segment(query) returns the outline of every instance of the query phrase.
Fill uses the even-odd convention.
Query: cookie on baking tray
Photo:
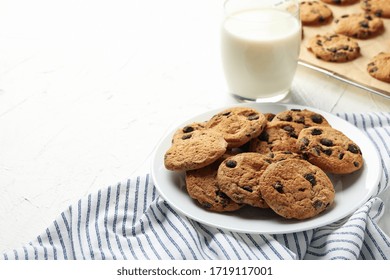
[[[360,4],[363,9],[364,10],[368,13],[370,13],[374,14],[379,17],[384,17],[389,18],[390,16],[390,1],[388,0],[361,0]]]
[[[274,123],[275,117],[274,120],[268,123],[262,133],[256,138],[252,139],[249,143],[249,151],[254,152],[265,154],[271,152],[279,151],[283,151],[298,152],[296,145],[296,141],[300,132],[304,128],[304,124],[292,122],[282,121],[275,121]]]
[[[290,219],[307,219],[315,216],[327,209],[333,202],[335,195],[335,191],[332,183],[324,171],[308,162],[304,160],[296,159],[288,159],[271,164],[263,173],[261,179],[260,186],[261,194],[263,198],[272,210],[281,216]]]
[[[225,110],[213,116],[207,123],[206,128],[218,131],[222,133],[224,137],[228,144],[228,148],[232,148],[239,147],[243,145],[253,138],[257,137],[262,131],[267,121],[264,115],[260,112],[254,109],[245,107],[234,107]]]
[[[304,1],[300,3],[300,18],[303,25],[314,25],[327,23],[331,19],[333,14],[331,9],[329,9],[327,5],[318,1]]]
[[[331,127],[327,127],[313,126],[302,130],[299,135],[297,143],[297,147],[303,155],[303,157],[313,164],[319,167],[326,172],[337,174],[347,174],[359,170],[363,165],[363,160],[362,153],[358,145],[340,131],[337,130]]]
[[[378,34],[384,30],[384,24],[382,19],[373,15],[360,13],[362,14],[347,14],[343,15],[335,20],[335,31],[337,34],[341,34],[359,39],[365,39],[370,38]]]
[[[360,48],[358,43],[353,39],[347,36],[339,34],[329,34],[325,35],[317,35],[309,41],[308,50],[310,51],[319,59],[330,62],[345,62],[353,60],[357,58],[360,54]]]
[[[304,125],[304,127],[313,126],[317,126],[321,125],[326,126],[330,126],[330,125],[326,119],[320,114],[306,109],[297,109],[291,108],[293,109],[283,111],[276,114],[274,118],[272,119],[272,123],[279,121],[298,123]]]
[[[233,201],[224,193],[220,189],[217,179],[217,174],[218,168],[221,162],[232,154],[227,153],[213,163],[209,165],[199,169],[194,170],[186,171],[186,176],[185,178],[187,191],[191,198],[197,200],[200,205],[207,210],[217,212],[227,212],[234,211],[240,209],[243,205],[237,203]]]
[[[265,159],[263,155],[256,153],[241,153],[226,159],[220,164],[217,175],[217,178],[220,189],[230,197],[234,201],[240,204],[247,204],[255,207],[264,208],[268,208],[268,206],[263,200],[259,189],[260,177],[269,164]]]
[[[202,130],[196,130],[185,135],[185,137],[175,139],[170,147],[165,154],[164,159],[165,167],[169,170],[176,171],[191,170],[201,168],[210,164],[222,156],[226,151],[227,147],[227,143],[221,133],[217,131],[204,129]]]
[[[328,3],[326,4],[341,5],[349,5],[354,4],[360,0],[320,0],[323,2]]]
[[[386,53],[382,52],[372,58],[370,62],[367,66],[367,70],[370,75],[375,78],[384,82],[390,83],[390,53]]]

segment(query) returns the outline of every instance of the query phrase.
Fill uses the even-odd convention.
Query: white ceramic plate
[[[340,130],[361,147],[365,165],[358,171],[352,174],[340,176],[330,176],[336,191],[335,200],[333,206],[314,218],[302,221],[294,220],[288,220],[278,216],[269,209],[261,209],[246,207],[235,212],[227,213],[214,213],[201,208],[187,193],[185,188],[184,173],[168,171],[164,166],[164,154],[170,146],[173,133],[178,129],[192,122],[208,120],[215,114],[231,106],[224,107],[201,114],[184,122],[165,136],[156,149],[152,161],[151,175],[157,189],[164,200],[180,213],[192,219],[204,224],[219,228],[237,232],[271,234],[298,232],[323,226],[339,220],[351,214],[371,197],[377,188],[381,174],[380,158],[373,144],[363,132],[353,125],[338,117],[317,109],[295,105],[281,104],[263,104],[250,103],[235,105],[240,106],[252,107],[264,113],[276,113],[293,108],[305,108],[322,114],[334,128]]]

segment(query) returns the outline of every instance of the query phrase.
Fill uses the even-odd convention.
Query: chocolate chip
[[[219,200],[219,202],[216,198],[215,201],[218,202],[224,206],[224,207],[227,206],[230,200],[230,198],[224,193],[219,190],[217,191],[216,192],[216,196],[220,198]]]
[[[320,156],[321,151],[321,147],[320,146],[316,146],[314,147],[313,148],[313,153],[314,153],[318,156]]]
[[[311,116],[311,120],[315,123],[320,124],[323,122],[323,117],[321,115],[315,114]]]
[[[277,192],[278,191],[279,193],[283,193],[283,187],[284,187],[282,183],[279,181],[277,181],[273,186]]]
[[[315,186],[316,184],[316,179],[314,175],[315,174],[309,173],[307,175],[306,173],[303,177],[308,181],[309,181],[312,186]]]
[[[220,196],[219,197],[228,199],[229,197],[223,192],[219,190],[216,191],[216,196]]]
[[[321,144],[325,146],[329,147],[333,146],[333,141],[329,139],[325,138],[322,138],[320,141]]]
[[[378,71],[378,67],[374,66],[376,67],[371,68],[369,71],[370,73],[374,73],[374,72]]]
[[[229,112],[222,113],[223,116],[227,116],[231,114],[230,110]]]
[[[338,159],[342,160],[345,154],[344,153],[340,153],[339,152]]]
[[[294,130],[294,128],[292,126],[288,125],[287,125],[283,127],[283,131],[284,130],[288,132],[293,132]]]
[[[349,144],[348,147],[348,151],[354,154],[358,154],[360,150],[359,149],[356,145],[352,144]]]
[[[294,121],[297,123],[301,123],[304,124],[305,122],[305,118],[302,116]]]
[[[313,206],[316,210],[317,209],[321,208],[323,204],[322,201],[318,200],[317,200],[313,202]]]
[[[194,128],[191,126],[186,126],[181,130],[185,133],[188,133],[194,131]]]
[[[241,187],[241,188],[247,191],[252,193],[253,191],[251,187],[249,186],[245,186]]]
[[[289,136],[296,139],[298,138],[298,135],[294,132],[290,132]]]
[[[209,203],[207,202],[205,202],[201,204],[202,206],[203,207],[207,209],[209,209],[213,206]]]
[[[293,108],[289,110],[296,112],[301,112],[302,110],[301,109]]]
[[[315,128],[313,129],[312,130],[311,135],[321,135],[323,131],[320,129]]]
[[[259,115],[257,113],[253,113],[249,115],[248,114],[247,119],[251,121],[254,120],[258,120],[259,119]]]
[[[186,134],[184,135],[183,135],[181,139],[184,140],[190,139],[192,136],[192,134]]]
[[[363,28],[369,28],[369,23],[366,21],[362,21],[358,23],[360,24],[359,25]]]
[[[304,150],[306,146],[307,147],[309,143],[309,140],[305,137],[300,140],[301,143],[300,150]]]
[[[377,12],[376,10],[374,14],[378,17],[381,17],[383,12],[382,10],[377,10]]]
[[[356,162],[353,163],[355,167],[359,167],[359,162],[354,161]]]
[[[330,149],[323,149],[322,152],[327,155],[330,156],[332,154],[332,150]]]
[[[291,115],[287,115],[283,117],[279,117],[280,120],[285,121],[292,121],[293,119]]]
[[[226,164],[227,167],[232,168],[236,167],[237,166],[237,162],[233,160],[227,160],[225,164]]]

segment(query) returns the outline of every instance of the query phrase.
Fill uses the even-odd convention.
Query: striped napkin
[[[1,253],[0,259],[33,259],[37,260],[68,259],[160,259],[167,260],[200,259],[204,260],[231,259],[390,259],[390,238],[378,227],[378,222],[384,212],[384,203],[376,196],[389,187],[390,153],[390,113],[367,113],[365,114],[344,114],[339,116],[359,127],[372,140],[380,154],[383,173],[376,194],[352,215],[329,225],[315,229],[296,233],[271,235],[237,233],[207,226],[180,215],[159,196],[148,174],[132,178],[89,195],[81,199],[59,215],[57,219],[36,238],[23,246]]]

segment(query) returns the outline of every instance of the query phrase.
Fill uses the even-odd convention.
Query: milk
[[[225,75],[229,88],[232,93],[245,99],[257,100],[258,99],[272,99],[274,96],[287,94],[291,85],[296,69],[300,46],[301,34],[301,26],[298,19],[289,13],[284,11],[270,8],[262,9],[250,9],[236,12],[227,16],[223,23],[221,40],[222,58]]]

